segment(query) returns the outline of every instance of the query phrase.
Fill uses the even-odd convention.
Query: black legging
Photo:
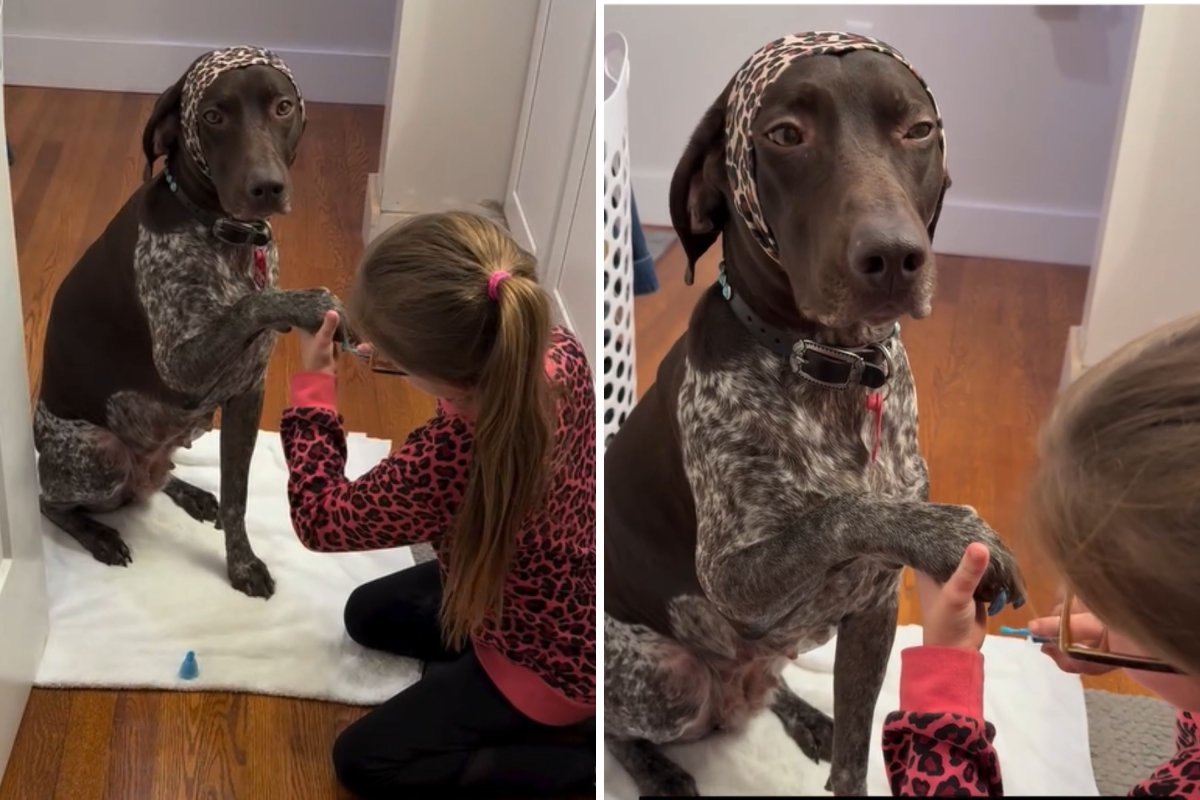
[[[594,720],[567,728],[549,727],[530,720],[512,706],[489,679],[472,650],[450,652],[443,644],[438,618],[442,590],[438,562],[427,562],[363,585],[352,593],[344,610],[348,635],[364,646],[425,661],[427,666],[420,681],[381,705],[342,732],[333,749],[334,769],[344,786],[361,798],[393,798],[413,789],[494,793],[551,793],[593,788],[596,756]]]

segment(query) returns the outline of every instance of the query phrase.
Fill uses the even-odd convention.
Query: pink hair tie
[[[492,273],[489,278],[487,290],[488,296],[492,301],[498,301],[498,290],[501,283],[511,277],[511,273],[503,270],[499,270]]]

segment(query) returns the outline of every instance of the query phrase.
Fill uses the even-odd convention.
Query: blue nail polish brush
[[[1017,636],[1029,639],[1036,643],[1045,643],[1054,641],[1055,639],[1033,635],[1028,628],[1014,628],[1007,626],[1000,626],[999,631],[1001,635],[1010,636]]]

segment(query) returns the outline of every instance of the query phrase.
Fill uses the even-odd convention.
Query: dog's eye
[[[905,138],[911,140],[922,140],[927,138],[934,132],[934,127],[932,123],[928,122],[921,122],[910,128],[906,133]]]
[[[275,108],[276,115],[280,117],[285,117],[291,114],[294,108],[292,100],[284,99],[278,102]]]
[[[803,135],[800,129],[793,125],[789,124],[783,124],[767,132],[766,137],[772,142],[777,145],[785,147],[797,146],[803,142]]]
[[[203,118],[205,122],[211,125],[217,125],[221,123],[223,119],[222,115],[216,109],[208,109],[203,114]]]

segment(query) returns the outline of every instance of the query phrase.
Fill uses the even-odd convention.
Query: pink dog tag
[[[266,288],[269,279],[267,256],[265,247],[256,247],[254,250],[254,262],[253,279],[257,288],[262,289]]]

